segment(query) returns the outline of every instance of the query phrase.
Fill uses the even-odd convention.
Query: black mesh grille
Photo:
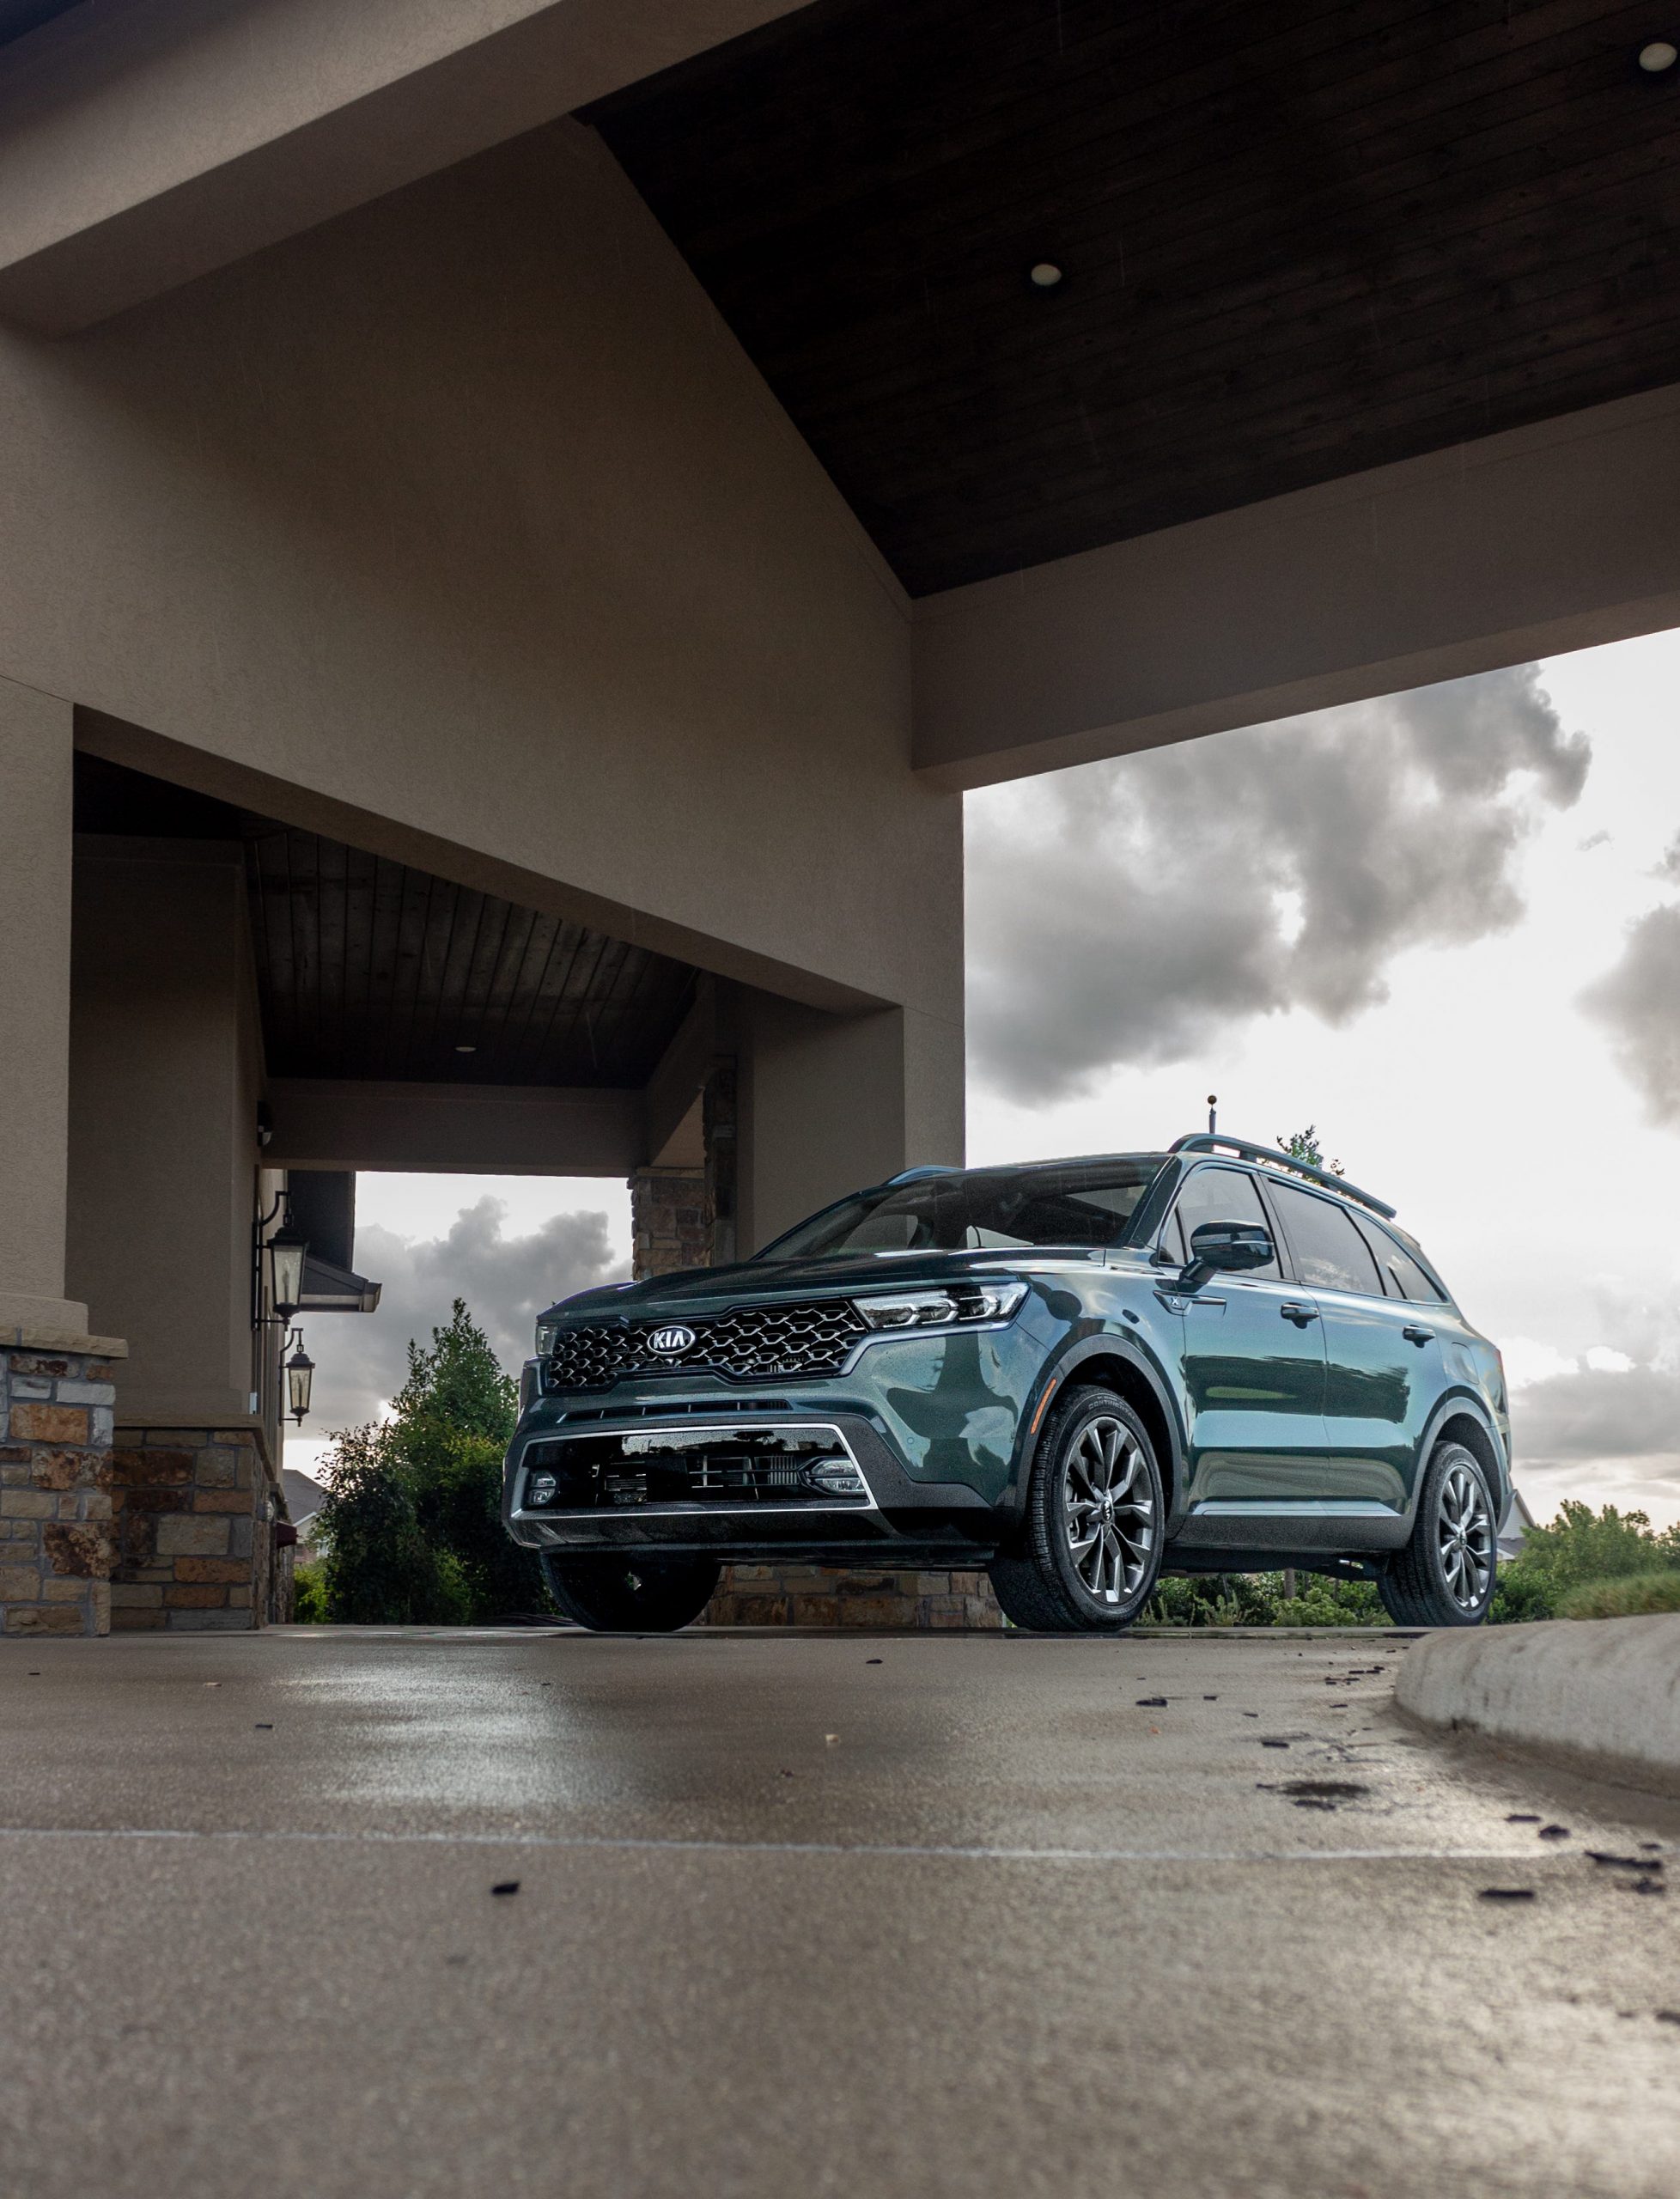
[[[837,1372],[866,1325],[849,1301],[832,1301],[745,1307],[715,1319],[688,1321],[696,1342],[680,1355],[654,1353],[648,1340],[669,1321],[581,1325],[560,1330],[552,1355],[544,1365],[544,1386],[550,1392],[604,1388],[623,1380],[655,1374],[685,1375],[701,1371],[740,1380],[788,1375],[813,1376]]]

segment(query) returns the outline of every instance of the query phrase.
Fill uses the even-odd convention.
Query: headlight
[[[558,1492],[558,1479],[553,1471],[545,1469],[532,1473],[527,1479],[526,1489],[526,1502],[527,1506],[539,1507],[548,1506],[554,1502]]]
[[[1013,1316],[1026,1294],[1027,1283],[1019,1280],[988,1281],[938,1288],[863,1296],[852,1301],[867,1325],[873,1330],[901,1330],[1005,1322]]]
[[[562,1325],[557,1319],[545,1319],[538,1321],[535,1330],[535,1356],[540,1359],[546,1359],[553,1355],[558,1332]]]

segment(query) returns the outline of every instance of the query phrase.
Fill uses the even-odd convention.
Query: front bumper
[[[744,1563],[777,1559],[816,1562],[971,1563],[996,1547],[1006,1526],[1001,1510],[967,1483],[913,1478],[867,1416],[850,1410],[801,1411],[743,1404],[731,1412],[708,1398],[697,1409],[611,1411],[522,1427],[509,1453],[504,1482],[504,1518],[510,1535],[530,1548],[575,1554],[655,1550]],[[728,1462],[756,1445],[784,1453],[843,1455],[856,1467],[866,1488],[862,1496],[836,1496],[805,1488],[729,1487]],[[539,1471],[555,1474],[563,1491],[558,1504],[533,1503],[530,1482]]]

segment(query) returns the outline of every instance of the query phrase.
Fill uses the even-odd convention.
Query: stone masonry
[[[707,1610],[707,1623],[727,1625],[801,1625],[885,1629],[1001,1629],[1002,1615],[984,1573],[972,1570],[903,1571],[768,1565],[732,1567]]]
[[[638,1278],[713,1264],[712,1222],[706,1177],[703,1172],[667,1167],[640,1168],[630,1179],[634,1273]]]
[[[271,1481],[260,1435],[252,1428],[119,1428],[112,1456],[115,1506],[115,1560],[110,1591],[113,1630],[245,1630],[261,1625],[267,1612],[274,1544]]]
[[[7,1636],[102,1635],[109,1627],[113,1501],[111,1480],[114,1359],[124,1349],[113,1340],[76,1337],[62,1345],[48,1336],[16,1331],[0,1348],[0,1629]]]

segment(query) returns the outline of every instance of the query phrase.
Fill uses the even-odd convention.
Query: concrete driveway
[[[674,1639],[285,1630],[245,1638],[129,1639],[0,1648],[0,2190],[7,2199],[478,2195],[1149,2194],[1289,2199],[1440,2199],[1458,2192],[1667,2199],[1680,2187],[1680,1893],[1659,1891],[1680,1816],[1423,1740],[1387,1708],[1399,1642],[1372,1637],[1062,1642],[1032,1638],[698,1633]]]

